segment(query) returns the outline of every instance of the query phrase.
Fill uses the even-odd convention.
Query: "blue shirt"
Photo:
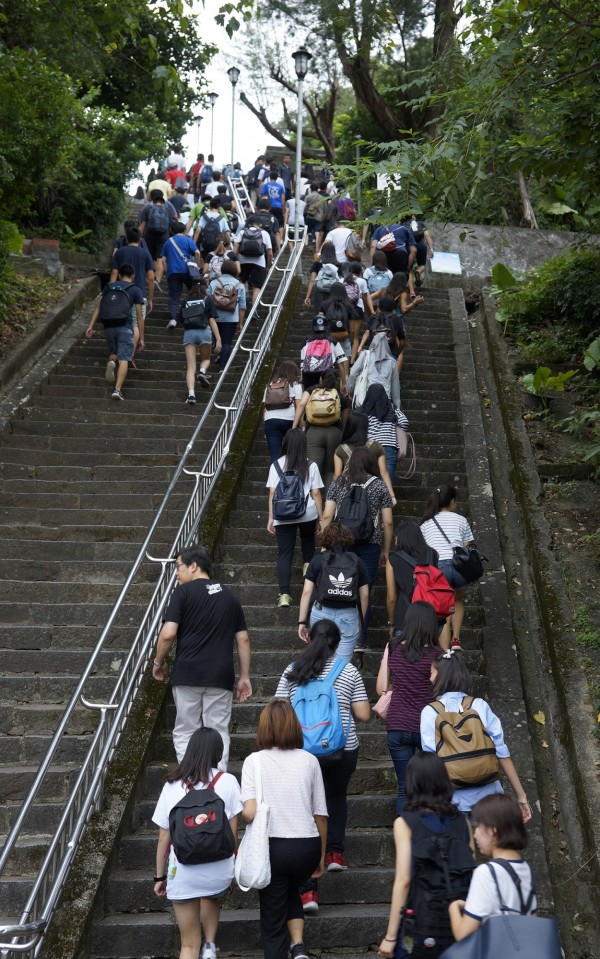
[[[194,258],[194,254],[198,252],[198,248],[191,238],[182,234],[177,234],[165,242],[161,254],[167,261],[167,266],[166,273],[167,277],[173,274],[187,274],[186,260]]]
[[[390,232],[394,234],[397,249],[408,251],[409,246],[416,246],[416,239],[410,229],[397,223],[390,226],[381,226],[374,230],[372,237],[372,241],[377,241],[386,234]]]
[[[277,208],[282,208],[285,197],[285,190],[283,186],[275,181],[269,180],[264,183],[260,191],[260,196],[268,196],[271,206]]]
[[[235,311],[226,311],[221,309],[215,304],[217,322],[222,323],[230,322],[235,323],[239,322],[239,309],[246,310],[246,292],[244,287],[237,277],[235,277],[230,274],[225,274],[220,277],[212,280],[209,285],[208,290],[210,296],[214,291],[221,284],[225,285],[238,286],[238,296]]]

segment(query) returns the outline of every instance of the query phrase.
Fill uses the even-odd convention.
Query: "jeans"
[[[317,520],[300,523],[296,522],[279,524],[275,526],[278,550],[277,570],[280,594],[290,594],[291,571],[297,531],[300,535],[301,547],[303,562],[310,562],[315,552],[315,533]]]
[[[182,291],[184,286],[189,290],[192,286],[192,282],[187,272],[185,273],[172,273],[167,277],[168,293],[168,303],[169,317],[172,319],[177,319],[180,303]]]
[[[326,846],[326,853],[344,853],[345,847],[345,835],[347,820],[347,791],[349,782],[356,769],[358,757],[358,749],[343,752],[342,758],[338,761],[327,764],[321,764],[328,814],[328,828]],[[318,881],[311,878],[301,886],[301,892],[318,889]]]
[[[264,420],[264,433],[269,450],[271,464],[280,458],[282,446],[283,438],[292,426],[293,420],[275,417]]]
[[[339,608],[322,606],[314,603],[310,615],[310,626],[323,619],[329,619],[338,625],[341,636],[341,640],[336,652],[336,656],[349,662],[352,657],[354,648],[360,635],[360,623],[359,612],[356,607]]]
[[[321,856],[321,841],[319,837],[292,838],[270,838],[269,842],[271,871],[271,882],[263,889],[259,890],[260,916],[260,929],[264,955],[264,959],[288,959],[289,951],[289,937],[287,923],[289,919],[303,919],[303,911],[299,892],[301,883],[306,881],[317,867]]]
[[[385,446],[383,447],[385,454],[386,466],[392,484],[397,464],[398,456],[398,451],[396,446]]]
[[[406,797],[406,768],[409,761],[417,750],[421,748],[420,734],[416,732],[393,730],[387,730],[387,743],[395,771],[398,783],[398,795],[396,803],[396,814],[400,815],[403,810]]]
[[[222,370],[224,368],[228,360],[232,350],[232,345],[235,334],[236,327],[236,323],[227,321],[223,322],[217,321],[217,325],[221,339],[222,347],[219,357],[219,364]]]
[[[356,544],[352,546],[352,550],[363,562],[366,568],[369,582],[369,594],[371,593],[374,583],[379,563],[382,546],[378,544],[368,543],[370,544]],[[361,637],[363,645],[367,646],[367,633],[370,617],[371,605],[370,601],[364,618]]]

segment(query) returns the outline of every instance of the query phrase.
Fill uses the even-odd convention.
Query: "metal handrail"
[[[230,450],[232,440],[250,395],[257,373],[269,351],[272,335],[303,250],[304,240],[295,243],[287,234],[278,254],[274,259],[256,302],[248,312],[242,331],[175,471],[142,545],[87,664],[71,697],[0,855],[0,877],[7,865],[75,709],[80,703],[99,712],[98,725],[18,923],[14,926],[0,927],[0,957],[7,959],[29,952],[37,957],[42,945],[44,932],[51,920],[86,826],[93,812],[100,808],[105,777],[142,682],[160,625],[165,602],[175,583],[174,560],[181,550],[192,543]],[[132,587],[135,576],[145,560],[161,563],[161,572],[127,655],[121,667],[108,703],[89,702],[83,695],[86,683],[111,634],[112,629]],[[182,475],[193,477],[193,488],[167,559],[155,560],[149,553],[151,541],[165,513],[177,483]],[[222,409],[223,416],[201,468],[192,470],[184,468],[212,412]],[[226,384],[227,374],[238,353],[243,351],[247,358],[230,401],[220,405],[216,401]],[[262,305],[268,312],[251,348],[243,345],[243,339],[250,339],[256,312]],[[279,273],[281,278],[271,304],[263,301],[269,281]],[[30,933],[32,920],[39,923],[35,937],[26,945],[16,941]],[[288,254],[288,242],[293,244]]]
[[[251,199],[250,194],[244,181],[240,178],[227,177],[230,194],[233,198],[235,202],[240,224],[243,226],[246,219],[247,212],[254,212],[254,205]]]

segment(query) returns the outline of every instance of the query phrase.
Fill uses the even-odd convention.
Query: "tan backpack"
[[[339,394],[336,389],[325,389],[320,387],[313,390],[307,402],[305,412],[306,418],[311,425],[327,426],[338,422],[341,414],[341,406]]]
[[[452,785],[456,788],[461,788],[485,785],[499,779],[499,768],[494,743],[484,728],[481,718],[473,706],[473,697],[468,696],[463,699],[460,712],[451,712],[446,710],[441,702],[437,701],[430,704],[437,714],[435,722],[435,743],[436,753],[443,762]]]

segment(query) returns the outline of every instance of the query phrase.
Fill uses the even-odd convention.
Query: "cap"
[[[325,332],[327,328],[327,323],[326,318],[322,315],[318,315],[313,319],[312,326],[313,332]]]

